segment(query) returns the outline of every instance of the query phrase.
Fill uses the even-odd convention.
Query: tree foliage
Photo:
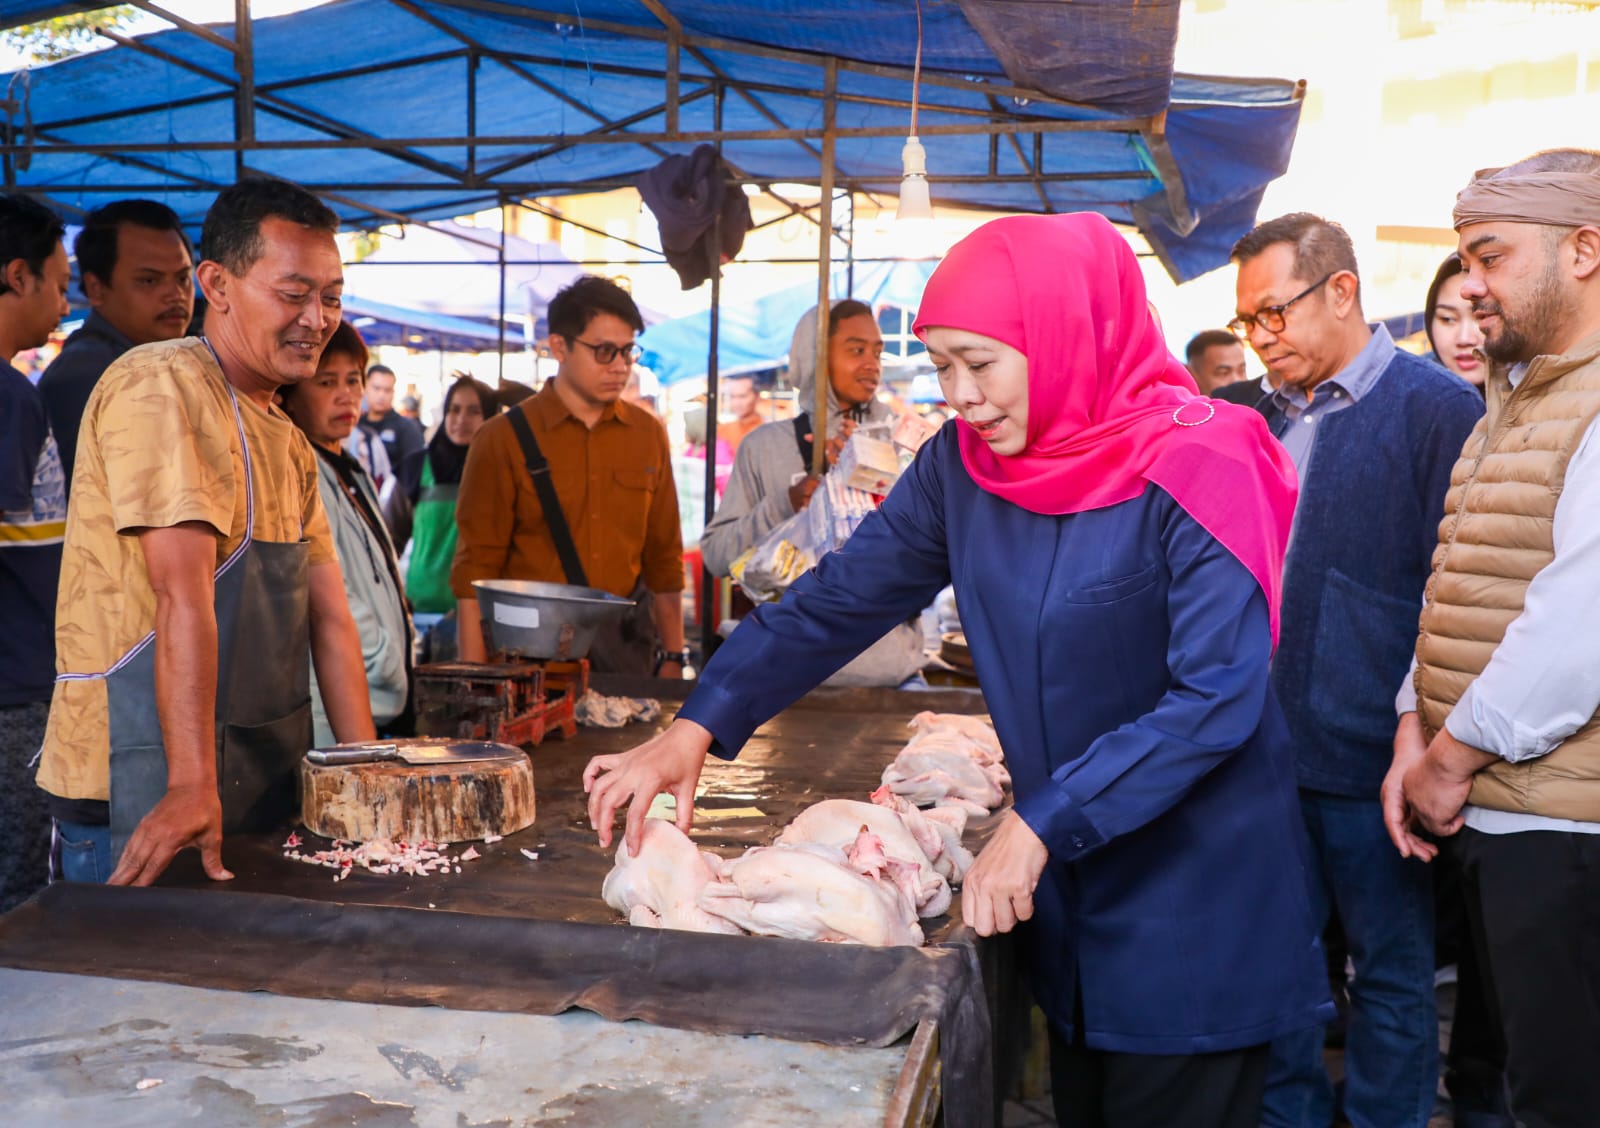
[[[79,54],[100,40],[93,29],[101,27],[113,30],[124,30],[139,11],[132,5],[120,4],[84,13],[61,16],[30,24],[22,25],[0,32],[0,40],[35,63],[53,62]]]

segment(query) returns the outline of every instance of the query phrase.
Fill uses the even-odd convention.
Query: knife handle
[[[391,760],[398,758],[398,746],[392,743],[375,743],[348,747],[321,749],[315,749],[307,752],[307,758],[317,764],[334,766],[347,764]]]

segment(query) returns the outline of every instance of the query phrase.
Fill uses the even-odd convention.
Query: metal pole
[[[497,375],[497,384],[504,380],[506,296],[506,227],[508,220],[508,213],[504,198],[500,203],[500,234],[498,251],[499,293]]]
[[[719,393],[719,372],[721,272],[721,209],[714,217],[708,254],[711,286],[707,371],[704,495],[704,522],[708,528],[714,514],[716,499],[717,414]],[[701,665],[709,659],[717,639],[718,611],[715,578],[704,564],[703,557],[700,575]],[[714,101],[714,114],[717,127],[721,127],[724,94],[720,83]],[[723,175],[719,146],[718,176]],[[725,185],[724,190],[742,190],[736,185]]]
[[[856,264],[856,258],[854,252],[854,244],[856,213],[856,207],[855,194],[853,190],[848,195],[848,235],[845,242],[846,256],[847,278],[846,297],[854,297],[854,268]]]
[[[837,59],[830,57],[825,61],[823,126],[819,224],[818,291],[816,334],[816,396],[811,419],[814,439],[811,472],[819,476],[826,471],[826,453],[829,387],[828,355],[833,209]]]
[[[239,142],[253,145],[255,141],[255,82],[250,0],[235,0],[235,42],[234,61],[239,80],[235,95],[235,136]],[[242,148],[235,151],[235,174],[237,179],[243,179],[245,167],[245,152]]]

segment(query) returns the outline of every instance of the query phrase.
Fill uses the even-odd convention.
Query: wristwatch
[[[655,660],[652,674],[658,674],[662,666],[669,661],[676,662],[683,667],[688,667],[691,651],[686,645],[681,650],[671,651],[658,647],[655,652]]]

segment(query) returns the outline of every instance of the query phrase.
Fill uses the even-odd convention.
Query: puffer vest
[[[1563,356],[1538,356],[1514,391],[1502,370],[1491,372],[1487,389],[1488,411],[1468,439],[1453,472],[1420,624],[1415,681],[1420,719],[1431,741],[1467,688],[1483,670],[1511,624],[1522,612],[1528,582],[1554,558],[1553,517],[1571,457],[1600,410],[1600,334],[1593,334]],[[1476,775],[1468,802],[1485,808],[1584,821],[1600,821],[1600,718],[1592,718],[1547,755],[1519,763],[1498,761]]]

